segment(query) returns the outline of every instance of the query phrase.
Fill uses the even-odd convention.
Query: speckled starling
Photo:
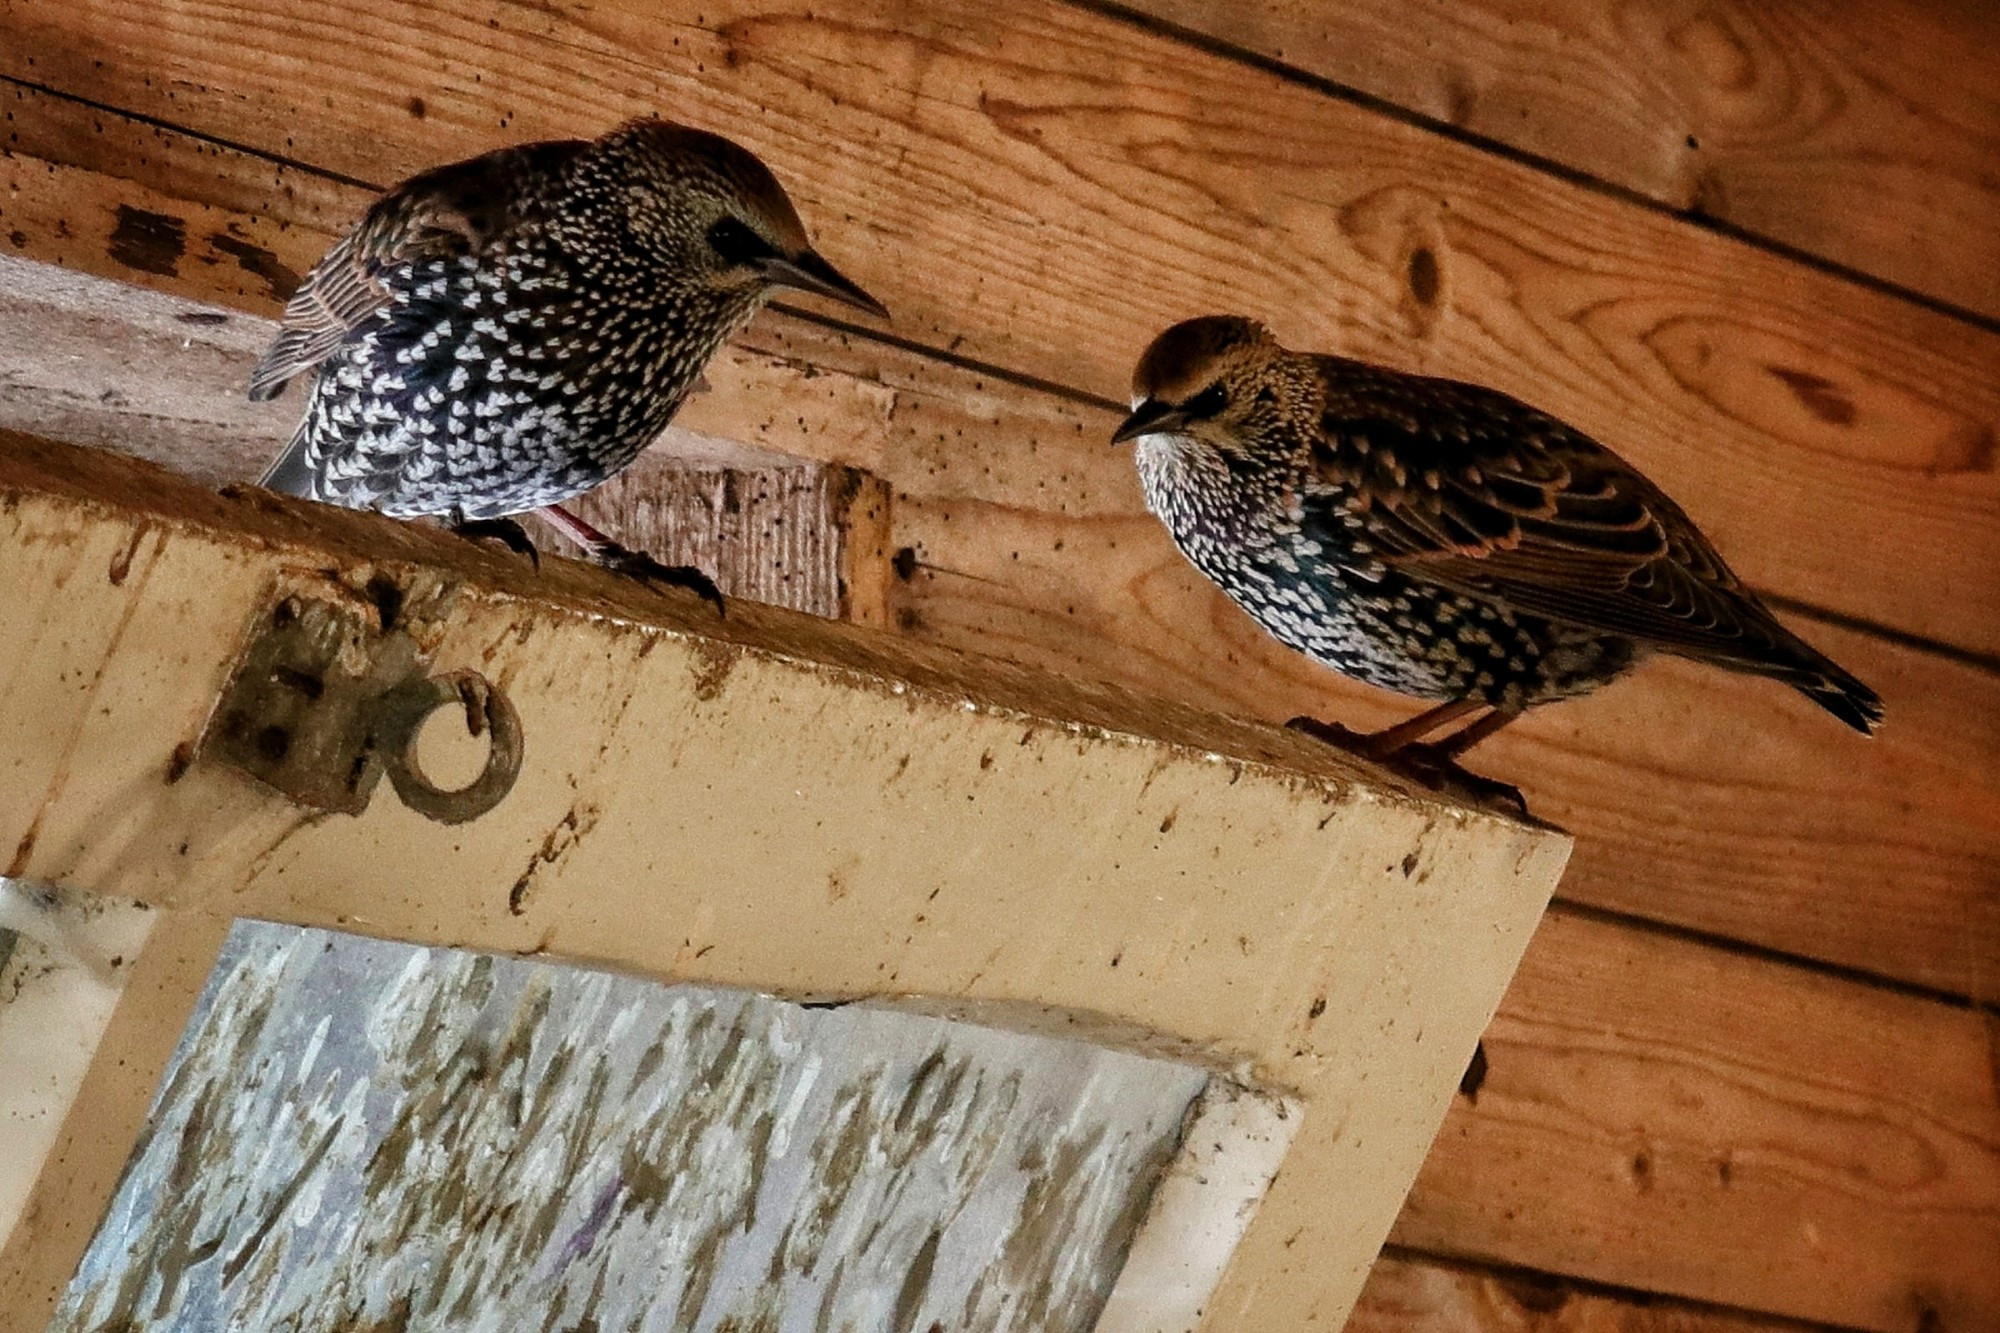
[[[1401,726],[1359,740],[1369,753],[1420,758],[1440,768],[1532,706],[1597,690],[1653,652],[1667,653],[1787,682],[1855,729],[1870,733],[1883,714],[1878,696],[1784,627],[1730,569],[1686,514],[1653,483],[1607,448],[1556,418],[1490,388],[1389,370],[1343,357],[1292,353],[1250,319],[1211,316],[1178,324],[1155,339],[1134,372],[1133,410],[1114,438],[1134,441],[1145,500],[1187,558],[1280,641],[1348,677],[1439,704]],[[1484,707],[1492,710],[1442,743],[1419,745],[1424,737]]]
[[[270,399],[294,376],[317,367],[301,427],[262,481],[272,489],[396,516],[436,516],[473,529],[536,509],[605,564],[701,586],[695,571],[669,571],[615,544],[560,506],[627,467],[670,421],[715,351],[781,286],[818,293],[882,316],[882,307],[816,253],[784,188],[755,155],[715,135],[653,118],[630,123],[594,141],[554,141],[508,148],[420,174],[385,195],[315,267],[287,306],[280,332],[251,377],[251,398]]]

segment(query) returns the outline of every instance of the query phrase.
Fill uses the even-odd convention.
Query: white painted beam
[[[1562,867],[1568,840],[1553,831],[1438,802],[1294,734],[924,647],[859,628],[738,604],[724,622],[692,598],[658,593],[564,561],[526,564],[411,525],[260,496],[211,496],[129,460],[0,435],[0,602],[15,610],[17,654],[0,662],[0,845],[15,849],[1,873],[154,903],[162,915],[0,1265],[0,1309],[47,1310],[76,1268],[231,918],[247,915],[422,944],[546,956],[681,984],[743,988],[791,999],[855,999],[1194,1065],[1298,1104],[1297,1133],[1202,1314],[1202,1330],[1332,1328],[1345,1316]],[[243,774],[196,757],[196,746],[244,644],[284,596],[331,599],[380,617],[388,606],[438,670],[478,670],[519,712],[527,755],[517,785],[493,811],[461,826],[424,820],[382,789],[360,817],[308,814]]]

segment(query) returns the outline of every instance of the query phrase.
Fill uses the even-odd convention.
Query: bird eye
[[[1203,419],[1216,416],[1228,407],[1228,394],[1220,382],[1210,386],[1186,401],[1182,408],[1182,414],[1189,419]]]
[[[726,263],[732,266],[744,266],[775,255],[775,249],[746,224],[732,216],[725,216],[710,226],[707,235],[708,243]]]

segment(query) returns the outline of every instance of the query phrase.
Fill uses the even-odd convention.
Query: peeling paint
[[[863,1006],[813,1011],[748,993],[656,984],[597,972],[257,923],[238,924],[172,1063],[131,1166],[52,1328],[617,1329],[744,1333],[862,1330],[1087,1330],[1094,1324],[1206,1074],[1170,1062]]]

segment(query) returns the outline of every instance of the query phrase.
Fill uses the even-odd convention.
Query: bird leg
[[[714,605],[719,616],[724,614],[724,601],[719,589],[708,575],[693,566],[668,566],[648,554],[624,547],[596,528],[560,505],[547,505],[536,511],[560,533],[583,548],[589,559],[603,567],[647,582],[691,590]]]
[[[489,540],[498,542],[518,554],[524,555],[539,569],[539,554],[522,525],[510,518],[466,519],[461,510],[455,510],[447,521],[447,526],[454,534],[472,540]]]
[[[1442,741],[1425,743],[1422,738],[1484,705],[1469,699],[1443,703],[1403,723],[1372,733],[1359,733],[1335,723],[1326,723],[1307,717],[1293,718],[1287,725],[1344,750],[1364,756],[1431,789],[1484,805],[1498,805],[1526,817],[1528,809],[1518,787],[1466,771],[1457,761],[1461,755],[1521,715],[1519,710],[1497,709]]]
[[[1405,751],[1415,750],[1434,755],[1441,760],[1454,762],[1467,751],[1521,716],[1523,710],[1496,707],[1493,711],[1445,740],[1423,744],[1407,741],[1396,748]]]
[[[1520,710],[1497,709],[1443,740],[1425,743],[1407,742],[1384,756],[1396,770],[1410,775],[1435,789],[1467,797],[1480,804],[1499,804],[1525,817],[1528,813],[1525,799],[1517,787],[1467,771],[1457,762],[1464,753],[1522,715]]]

